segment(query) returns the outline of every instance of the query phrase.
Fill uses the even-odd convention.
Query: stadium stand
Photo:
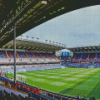
[[[89,56],[88,62],[89,60],[89,62],[93,62],[96,55],[95,53],[90,53]]]
[[[96,68],[100,68],[100,63],[71,63],[67,64],[67,67],[75,67],[80,68],[78,67],[83,68],[94,68],[92,67]]]
[[[62,58],[67,62],[69,60],[71,61],[67,63],[67,66],[63,66],[63,63],[62,65],[58,64],[53,64],[54,61],[55,62],[60,60],[53,54],[43,53],[35,53],[19,52],[17,51],[16,55],[17,61],[17,63],[22,63],[22,65],[17,65],[16,68],[16,72],[22,72],[31,71],[48,70],[61,68],[66,67],[79,67],[77,68],[81,67],[84,68],[93,67],[97,68],[99,67],[100,69],[100,63],[95,61],[100,58],[99,53],[95,54],[96,53],[75,54],[74,57],[73,56],[72,61],[70,58],[66,59]],[[35,88],[31,86],[31,88],[27,86],[29,86],[29,85],[21,83],[22,82],[18,82],[16,85],[16,89],[14,86],[14,88],[23,93],[26,93],[30,95],[26,97],[24,97],[21,95],[16,95],[15,93],[11,93],[11,92],[4,90],[6,89],[0,90],[0,95],[2,99],[2,100],[5,99],[3,100],[8,100],[9,97],[12,100],[13,100],[14,97],[15,99],[16,100],[26,100],[24,99],[29,100],[78,100],[74,97],[70,97],[61,95],[54,93],[52,93],[49,91],[42,90],[46,92],[44,93],[39,93],[36,88],[35,86]],[[8,62],[6,63],[9,63],[9,58],[13,64],[13,57],[14,55],[12,51],[2,51],[4,52],[0,54],[1,59],[8,59]],[[1,72],[6,73],[6,72],[8,73],[12,73],[14,72],[13,65],[7,65],[9,66],[2,65],[1,67],[0,65],[1,69]],[[39,62],[39,63],[43,61],[47,63],[48,64],[40,64],[24,65],[25,61],[28,62]],[[0,82],[6,82],[6,87],[7,85],[8,79],[5,78],[1,76],[0,79],[1,81]],[[12,82],[9,78],[9,86],[12,86],[13,88]],[[47,62],[52,62],[53,63],[51,64],[50,64]],[[93,58],[97,58],[96,60]],[[42,61],[39,60],[43,59],[42,60]],[[80,100],[82,100],[81,98]],[[28,98],[29,97],[31,98]]]
[[[0,98],[2,98],[2,100],[77,100],[77,98],[73,97],[65,96],[55,93],[54,93],[47,91],[31,86],[17,81],[18,82],[14,85],[13,79],[12,81],[9,77],[9,79],[1,75],[0,76]],[[82,100],[81,97],[80,100]]]
[[[100,62],[100,53],[75,53],[71,61],[71,63],[79,63],[92,62]],[[63,61],[68,62],[67,60],[69,59],[62,59]]]
[[[61,60],[62,64],[60,64],[60,60],[52,53],[37,52],[18,50],[16,53],[16,61],[17,63],[16,68],[16,72],[26,72],[47,70],[51,70],[56,69],[68,67],[86,68],[100,68],[100,53],[88,53],[86,52],[82,53],[78,53],[80,52],[74,54],[73,58],[69,57],[62,58]],[[10,86],[16,90],[18,90],[20,92],[29,94],[30,95],[28,96],[32,98],[25,97],[24,97],[21,95],[17,95],[13,93],[8,92],[10,91],[0,90],[0,97],[1,95],[2,99],[8,100],[9,97],[12,100],[14,99],[11,98],[18,98],[14,100],[17,100],[51,100],[76,100],[76,98],[62,95],[58,95],[60,94],[49,92],[51,91],[41,90],[45,93],[41,93],[41,95],[35,86],[35,88],[31,86],[31,88],[25,81],[21,81],[26,83],[16,82],[18,83],[14,86],[15,85],[11,83],[13,83],[9,78],[5,77],[3,80],[1,77],[0,81],[1,79],[0,83],[2,83],[3,82],[6,86],[6,88],[10,88],[8,87]],[[8,73],[14,73],[14,65],[13,67],[14,59],[14,52],[9,50],[0,50],[0,71],[6,75]],[[7,79],[8,81],[9,79],[9,85],[7,85],[8,83]]]
[[[97,53],[96,58],[96,62],[100,62],[100,53]]]
[[[0,47],[1,47],[11,48],[9,46],[5,45],[7,42],[12,40],[13,39],[12,32],[14,29],[12,28],[16,21],[16,28],[17,32],[16,36],[20,35],[25,32],[34,27],[50,19],[62,14],[66,12],[67,11],[68,12],[82,7],[82,8],[87,6],[100,4],[100,0],[95,0],[95,2],[83,2],[83,4],[81,5],[82,2],[74,2],[73,9],[71,8],[73,7],[67,7],[68,6],[70,5],[70,1],[69,3],[64,0],[47,0],[41,1],[35,0],[18,0],[16,1],[12,0],[5,2],[5,0],[1,0],[1,5],[0,3],[1,9],[1,18],[0,23],[1,21],[0,40]],[[26,91],[26,93],[32,92],[28,86],[26,84],[18,83],[16,85],[12,84],[14,82],[9,79],[0,75],[0,80],[6,84],[4,85],[2,85],[2,89],[0,91],[0,98],[3,100],[25,100],[30,100],[30,98],[26,97],[21,96],[14,91],[18,89],[20,91],[18,93],[24,92],[23,95]],[[21,52],[17,51],[16,54],[16,60],[17,64],[36,63],[47,63],[60,62],[58,58],[53,54],[47,54],[45,53],[46,56],[43,57],[41,53],[36,54],[34,53],[29,54],[25,52]],[[10,73],[9,72],[13,73],[13,66],[11,66],[10,64],[14,65],[13,64],[14,59],[14,55],[12,51],[4,51],[0,51],[0,65],[2,65],[4,67],[1,67],[1,71]],[[96,65],[94,66],[99,66],[99,63],[85,63],[88,62],[93,62],[95,59],[95,55],[88,54],[84,54],[83,53],[81,57],[80,54],[76,56],[75,56],[73,60],[72,59],[73,63],[69,65],[75,66],[79,66],[86,67],[85,65],[91,66]],[[37,93],[31,93],[33,94],[28,96],[32,97],[31,100],[73,100],[77,100],[74,98],[66,97],[51,93],[48,92],[47,95],[42,94],[38,94],[38,91],[35,92]],[[31,66],[25,65],[17,65],[16,70],[18,72],[42,70],[52,69],[61,68],[61,66],[59,65],[52,64],[48,65],[35,65],[34,66],[30,65]],[[8,80],[12,88],[14,85],[14,90],[10,88],[9,90],[8,88]],[[98,55],[96,57],[97,58],[96,61],[98,62],[100,61]],[[51,12],[55,13],[56,12],[58,13],[56,14],[50,15],[52,14]],[[82,64],[77,64],[81,62],[86,62]],[[32,50],[33,46],[32,44],[32,47],[28,47]],[[21,48],[21,50],[24,46],[21,44],[22,45]],[[21,47],[19,46],[17,46],[17,49]],[[52,49],[51,51],[57,51]],[[50,95],[54,97],[52,97],[48,96]],[[7,65],[8,65],[9,63],[9,66],[4,66]],[[66,7],[64,5],[67,4]],[[5,7],[1,7],[4,6],[5,4]],[[18,6],[22,5],[21,6],[21,7]],[[34,14],[34,16],[31,15]],[[43,47],[42,50],[44,49]],[[21,87],[18,86],[20,85]],[[23,7],[24,5],[24,9]]]
[[[8,72],[9,73],[14,73],[14,71],[11,67],[7,66],[3,67],[5,66],[1,67],[1,72],[4,73]]]
[[[46,64],[48,65],[41,64],[43,65],[39,64],[41,65],[22,65],[24,66],[20,65],[17,65],[16,68],[16,72],[21,72],[32,71],[45,70],[53,69],[57,69],[61,68],[61,65],[57,64]],[[8,65],[9,66],[1,66],[1,72],[3,73],[7,73],[5,72],[9,73],[13,73],[14,72],[13,65],[12,67]]]
[[[16,54],[16,62],[19,63],[43,63],[56,62],[60,62],[60,60],[53,54],[49,54],[43,53],[45,54],[41,53],[34,53],[20,52],[17,51]],[[5,64],[5,63],[9,64],[10,62],[10,64],[14,62],[14,52],[10,51],[0,51],[0,64]]]

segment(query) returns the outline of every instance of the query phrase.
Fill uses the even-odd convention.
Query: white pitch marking
[[[70,81],[77,80],[79,78],[67,78],[63,80]]]
[[[71,74],[62,74],[60,75],[65,76],[69,75]]]
[[[77,77],[83,77],[87,75],[85,75],[74,75]]]
[[[50,76],[47,78],[58,78],[60,76]]]
[[[61,86],[66,84],[68,83],[57,82],[53,82],[49,84],[52,84],[50,85]]]
[[[32,81],[44,82],[45,82],[45,79],[35,78],[36,79],[32,79]]]

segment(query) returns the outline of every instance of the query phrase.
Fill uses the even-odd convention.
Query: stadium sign
[[[17,14],[11,19],[9,19],[11,20],[7,22],[4,27],[0,30],[0,35],[4,29],[16,19],[25,9],[27,7],[31,4],[31,1],[29,1]]]

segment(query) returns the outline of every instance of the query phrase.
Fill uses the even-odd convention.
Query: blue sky
[[[98,5],[99,6],[94,6],[83,8],[76,10],[70,12],[57,17],[46,22],[30,30],[23,34],[23,39],[25,39],[27,35],[31,41],[32,38],[30,37],[34,37],[34,40],[36,40],[36,38],[39,38],[39,41],[45,42],[45,40],[51,40],[52,42],[54,41],[62,44],[66,44],[67,47],[73,47],[82,46],[99,45],[100,43],[100,6]]]

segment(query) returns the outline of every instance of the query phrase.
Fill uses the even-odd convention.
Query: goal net
[[[16,75],[16,80],[21,82],[26,83],[26,76],[22,75]]]

